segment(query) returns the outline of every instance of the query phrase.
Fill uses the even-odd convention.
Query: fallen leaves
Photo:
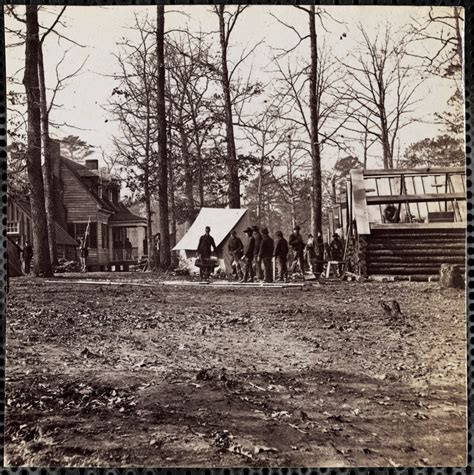
[[[461,384],[454,377],[462,368],[464,307],[462,296],[441,296],[435,291],[420,295],[415,284],[326,285],[303,293],[288,290],[262,294],[259,289],[244,292],[203,289],[168,289],[166,296],[160,288],[104,287],[98,300],[97,289],[65,285],[61,293],[35,283],[23,285],[22,280],[9,296],[8,343],[9,373],[7,383],[7,417],[7,441],[16,452],[23,437],[38,441],[39,430],[19,422],[22,416],[40,415],[38,426],[54,418],[64,427],[78,427],[78,434],[67,435],[67,430],[58,430],[64,442],[73,440],[79,446],[92,444],[77,417],[86,417],[91,431],[130,435],[130,463],[139,465],[158,452],[163,463],[183,462],[183,457],[208,456],[217,463],[269,465],[288,460],[300,465],[318,457],[321,447],[304,443],[324,434],[344,454],[346,440],[356,440],[358,463],[386,461],[383,447],[387,440],[383,422],[425,427],[427,433],[441,421],[449,431],[449,442],[455,446],[463,420]],[[413,331],[402,339],[399,331],[387,331],[387,319],[377,303],[381,298],[389,302],[395,297],[403,312],[409,313]],[[417,462],[422,440],[411,440],[417,453],[393,441],[401,457]],[[109,449],[98,445],[93,456],[103,464],[120,461],[123,450],[113,458]],[[438,348],[448,341],[450,349],[437,361]],[[454,390],[436,394],[436,382]],[[141,434],[140,447],[134,445],[132,434]],[[168,400],[162,405],[164,387],[169,391]],[[163,437],[164,428],[177,435]],[[435,299],[428,308],[425,296]],[[442,404],[452,398],[452,408]],[[401,459],[391,456],[394,465]],[[421,397],[425,405],[415,405]],[[196,430],[183,431],[188,425]]]

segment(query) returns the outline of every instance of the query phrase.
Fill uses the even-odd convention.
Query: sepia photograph
[[[464,62],[464,11],[462,7],[263,5],[50,6],[5,4],[7,131],[7,254],[4,462],[9,467],[463,467],[467,462],[466,184]]]

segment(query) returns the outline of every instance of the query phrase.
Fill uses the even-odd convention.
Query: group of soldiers
[[[264,228],[260,230],[258,226],[248,227],[243,231],[246,236],[244,243],[233,229],[228,244],[228,250],[232,258],[233,273],[240,282],[252,282],[256,280],[269,283],[273,281],[273,259],[275,259],[277,281],[288,281],[289,271],[289,257],[291,264],[290,271],[292,275],[299,274],[304,278],[305,269],[309,269],[315,274],[321,273],[323,269],[323,262],[330,260],[342,262],[344,251],[342,241],[337,233],[333,234],[333,238],[330,244],[325,244],[321,232],[315,238],[309,233],[305,242],[297,224],[287,241],[280,230],[275,233],[275,241],[270,235],[268,228]],[[210,259],[211,253],[217,251],[214,240],[210,234],[210,227],[205,227],[205,233],[200,239],[197,251],[199,259]]]

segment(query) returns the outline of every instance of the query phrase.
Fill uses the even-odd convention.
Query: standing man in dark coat
[[[253,235],[252,236],[253,230],[249,227],[243,232],[248,235],[246,241],[244,244],[243,254],[244,260],[244,276],[241,282],[253,282],[254,280],[253,263],[255,251],[255,239]]]
[[[304,277],[304,248],[305,246],[302,237],[300,233],[300,226],[296,225],[294,228],[294,232],[290,235],[289,242],[289,246],[292,252],[292,256],[293,260],[291,268],[291,272],[295,273],[298,265]]]
[[[254,272],[257,279],[258,280],[262,280],[263,278],[262,264],[258,257],[259,252],[262,239],[262,235],[260,233],[258,226],[253,226],[252,231],[253,229],[253,236],[255,240],[255,245],[254,268]]]
[[[288,279],[288,271],[287,260],[289,249],[287,240],[283,236],[282,231],[277,231],[276,234],[277,239],[276,240],[274,252],[279,274],[277,280],[286,282]]]
[[[338,273],[341,274],[343,270],[343,258],[344,250],[342,241],[337,233],[333,233],[333,239],[330,246],[331,252],[331,260],[339,262],[338,267]]]
[[[264,282],[269,283],[273,282],[273,276],[272,261],[274,249],[274,243],[273,239],[269,236],[269,232],[267,228],[262,229],[262,238],[258,255],[258,261],[263,262],[264,278]]]
[[[131,242],[127,236],[125,242],[126,260],[132,260],[132,254],[133,246]]]
[[[243,255],[244,246],[241,240],[237,235],[236,230],[232,230],[228,245],[228,251],[232,258],[232,264],[233,272],[238,280],[242,279],[243,275],[240,261]]]
[[[33,256],[33,249],[29,241],[26,241],[23,250],[24,270],[25,274],[29,274],[31,269],[31,264]]]
[[[210,260],[212,251],[217,252],[217,250],[214,239],[210,234],[210,227],[206,225],[205,230],[205,234],[201,236],[198,244],[197,253],[198,257],[202,260]],[[209,277],[210,272],[209,267],[201,266],[200,271],[201,277],[205,278]]]

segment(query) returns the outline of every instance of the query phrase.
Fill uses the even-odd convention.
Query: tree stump
[[[464,288],[464,279],[463,274],[459,265],[447,264],[442,264],[440,270],[440,277],[439,281],[442,288],[456,288],[460,289]]]

